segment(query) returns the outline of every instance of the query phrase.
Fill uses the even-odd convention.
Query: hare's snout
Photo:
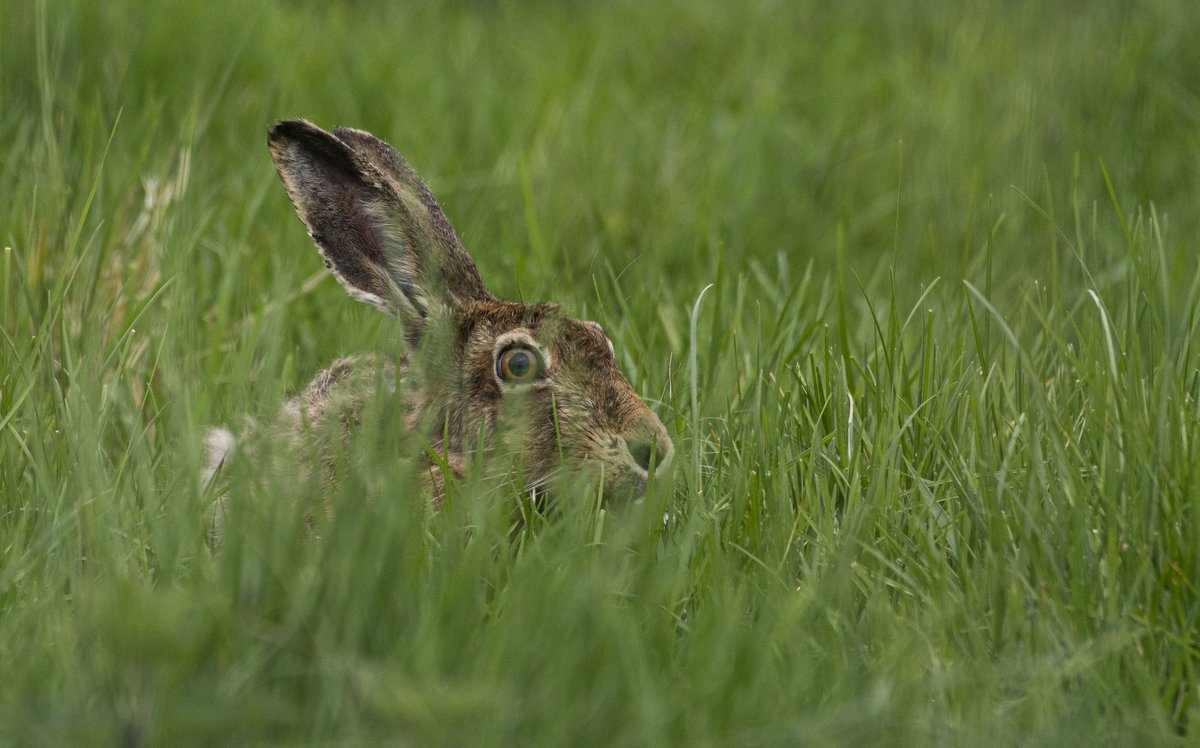
[[[648,413],[647,418],[632,431],[621,437],[626,452],[634,467],[644,476],[649,477],[652,468],[655,475],[663,474],[670,463],[673,453],[673,445],[663,425],[655,415]]]
[[[641,403],[642,411],[633,424],[612,432],[585,456],[585,461],[602,470],[605,494],[614,497],[640,498],[644,493],[650,478],[661,479],[668,474],[674,451],[671,440],[659,418],[645,405]]]

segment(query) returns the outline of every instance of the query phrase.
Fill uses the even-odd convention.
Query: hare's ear
[[[398,152],[366,132],[338,129],[331,134],[303,120],[276,123],[268,137],[270,152],[292,202],[329,267],[353,296],[401,317],[411,338],[418,338],[425,319],[451,310],[471,300],[491,298],[481,281],[476,268],[429,190]]]

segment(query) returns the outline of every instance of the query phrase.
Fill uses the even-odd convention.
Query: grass
[[[328,3],[249,0],[199,3],[35,1],[0,10],[0,649],[0,741],[11,744],[411,743],[670,744],[1186,744],[1196,739],[1200,544],[1200,212],[1200,23],[1183,3],[838,5],[823,9],[788,3]],[[567,301],[573,314],[602,321],[633,384],[658,409],[679,447],[675,473],[637,506],[596,508],[583,494],[556,516],[511,533],[512,490],[471,482],[439,513],[412,492],[384,413],[350,461],[339,512],[314,537],[293,500],[304,489],[264,475],[235,474],[250,500],[217,553],[206,548],[201,436],[206,425],[266,414],[340,353],[395,349],[395,329],[326,278],[265,154],[266,127],[292,115],[373,130],[397,145],[431,184],[497,295]]]

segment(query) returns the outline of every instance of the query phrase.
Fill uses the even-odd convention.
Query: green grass
[[[1186,3],[839,3],[824,10],[784,2],[391,4],[213,0],[203,3],[61,0],[4,3],[0,29],[0,739],[7,744],[949,744],[1190,744],[1200,730],[1200,511],[1200,19]],[[498,296],[567,301],[572,314],[604,323],[625,373],[662,416],[679,448],[674,475],[638,506],[595,509],[581,493],[555,516],[510,534],[513,491],[475,481],[437,514],[412,489],[382,414],[379,437],[351,455],[338,514],[311,532],[287,482],[235,470],[243,511],[217,553],[206,548],[201,438],[204,426],[266,415],[340,353],[395,349],[395,329],[328,279],[283,192],[264,148],[269,124],[290,116],[369,129],[394,143],[429,181]]]

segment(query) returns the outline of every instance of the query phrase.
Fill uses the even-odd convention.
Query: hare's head
[[[528,304],[496,299],[485,289],[477,270],[430,191],[400,154],[381,140],[363,131],[336,128],[330,134],[305,121],[284,121],[273,127],[267,142],[291,200],[330,269],[351,295],[399,318],[410,353],[405,381],[414,422],[425,426],[436,445],[457,461],[480,444],[521,454],[528,486],[542,487],[560,475],[601,475],[607,493],[639,495],[652,471],[661,472],[670,461],[673,447],[662,423],[634,391],[615,363],[612,345],[597,323],[568,318],[555,303]]]

